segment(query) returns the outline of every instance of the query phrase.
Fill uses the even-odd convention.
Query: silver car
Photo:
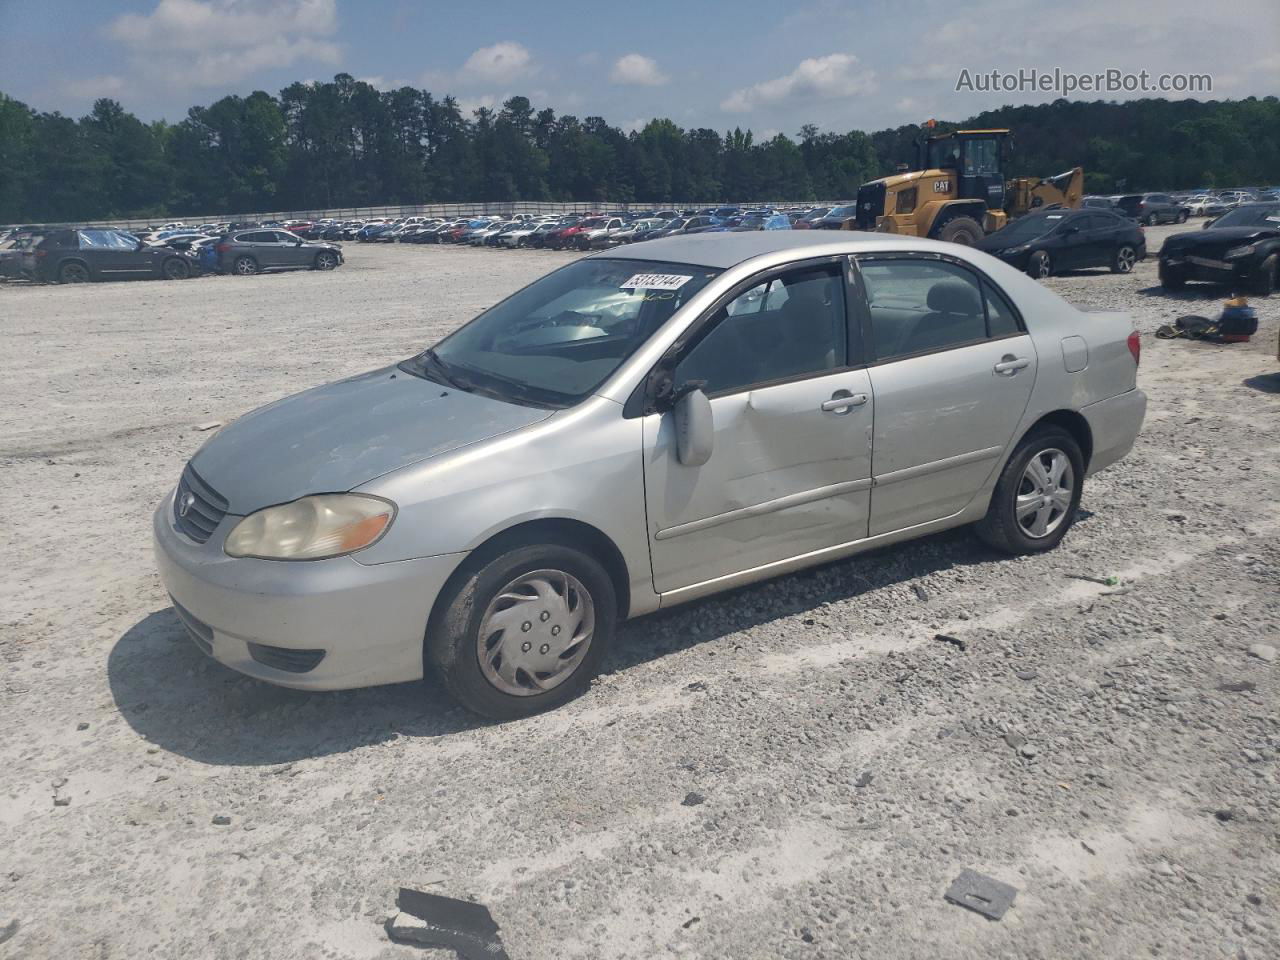
[[[410,360],[284,399],[233,421],[199,450],[153,517],[156,555],[163,582],[194,642],[215,659],[246,674],[295,688],[334,689],[412,680],[434,671],[459,701],[487,717],[512,718],[554,707],[583,691],[601,664],[620,620],[869,549],[971,523],[986,542],[1014,554],[1054,548],[1073,524],[1086,476],[1113,464],[1131,450],[1147,405],[1136,383],[1140,344],[1124,315],[1080,312],[1022,273],[968,247],[869,232],[765,231],[681,237],[612,250],[565,265],[497,304],[436,345]]]

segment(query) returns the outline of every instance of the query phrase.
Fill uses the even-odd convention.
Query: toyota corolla
[[[616,249],[571,263],[525,287],[412,359],[278,401],[233,421],[197,452],[153,518],[157,562],[176,612],[203,652],[243,673],[292,688],[335,689],[412,680],[432,671],[463,705],[492,718],[518,717],[556,706],[583,691],[601,664],[621,620],[888,544],[968,524],[989,544],[1016,555],[1053,549],[1071,528],[1087,477],[1125,457],[1140,430],[1147,400],[1136,384],[1139,338],[1124,315],[1080,312],[1022,273],[974,249],[910,237],[854,232],[767,231],[679,237]]]

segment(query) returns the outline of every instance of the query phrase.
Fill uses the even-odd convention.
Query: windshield
[[[1213,223],[1213,227],[1223,227],[1266,226],[1280,227],[1280,204],[1261,205],[1238,207],[1228,212]]]
[[[540,279],[485,312],[430,350],[403,365],[408,372],[467,390],[473,390],[513,402],[556,407],[569,406],[594,390],[679,309],[719,272],[708,268],[663,262],[590,258],[578,261]]]
[[[1027,217],[1017,220],[993,235],[999,239],[1015,242],[1026,242],[1048,233],[1064,219],[1064,215],[1050,215],[1041,217]]]

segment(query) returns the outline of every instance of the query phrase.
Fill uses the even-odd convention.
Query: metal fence
[[[721,201],[643,203],[600,200],[596,201],[552,202],[517,201],[503,202],[447,203],[358,207],[204,215],[190,215],[92,221],[57,224],[41,224],[41,226],[62,226],[115,227],[135,229],[157,226],[169,222],[181,222],[188,225],[231,222],[259,222],[269,220],[315,220],[325,218],[348,220],[426,216],[450,219],[467,216],[557,215],[575,213],[652,210],[657,209],[702,209],[727,205]],[[840,201],[790,201],[772,200],[736,205],[743,207],[793,207],[830,206]]]

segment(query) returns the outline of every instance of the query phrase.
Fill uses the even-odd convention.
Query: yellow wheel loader
[[[917,141],[916,168],[866,183],[858,190],[855,217],[844,225],[850,229],[861,229],[938,239],[969,245],[1006,224],[1012,218],[1038,209],[1080,207],[1083,194],[1083,168],[1077,167],[1048,179],[1018,178],[1005,181],[1002,171],[1003,158],[1012,143],[1009,129],[985,130],[962,130]]]

